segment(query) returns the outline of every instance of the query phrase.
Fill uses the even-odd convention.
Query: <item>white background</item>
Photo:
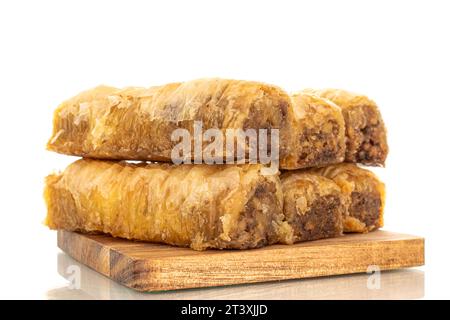
[[[53,170],[62,169],[74,159],[45,151],[45,144],[51,133],[52,112],[61,101],[98,84],[148,86],[203,77],[223,77],[264,81],[279,85],[291,92],[306,87],[337,87],[367,94],[379,104],[389,131],[390,154],[385,169],[376,170],[387,184],[386,229],[420,235],[426,239],[425,298],[450,298],[448,271],[449,267],[450,207],[449,141],[450,7],[448,1],[160,1],[0,1],[0,51],[1,223],[0,298],[44,298],[47,290],[65,283],[56,273],[56,254],[55,233],[44,228],[45,207],[42,197],[44,177]]]

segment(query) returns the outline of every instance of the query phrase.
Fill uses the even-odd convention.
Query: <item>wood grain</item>
[[[52,289],[47,292],[47,299],[65,299],[128,300],[199,300],[203,299],[240,300],[297,300],[326,299],[340,300],[345,299],[389,299],[416,299],[423,298],[425,293],[424,284],[425,275],[423,271],[417,268],[404,269],[385,271],[380,274],[379,282],[380,286],[375,289],[367,285],[372,278],[370,274],[363,273],[302,279],[296,279],[227,286],[222,286],[207,288],[150,292],[140,292],[126,287],[95,271],[61,251],[57,256],[57,269],[59,274],[68,281],[68,285]],[[81,276],[78,280],[78,290],[73,290],[74,280],[73,274],[74,266],[78,266]]]
[[[290,245],[275,245],[258,249],[239,251],[226,251],[212,250],[200,252],[185,248],[178,248],[165,245],[138,242],[114,238],[103,235],[88,235],[65,231],[58,231],[58,246],[70,256],[106,276],[128,287],[141,291],[156,291],[228,285],[325,276],[366,272],[369,265],[376,265],[382,270],[389,270],[424,265],[424,238],[385,231],[377,231],[366,234],[352,234],[337,238],[321,240]]]

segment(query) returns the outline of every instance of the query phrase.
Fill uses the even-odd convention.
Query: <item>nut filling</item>
[[[278,236],[272,222],[282,219],[282,214],[281,207],[277,206],[276,187],[273,182],[264,181],[256,187],[254,193],[245,206],[243,214],[241,214],[237,224],[238,226],[230,237],[231,241],[223,241],[219,240],[217,244],[217,248],[237,249],[243,249],[258,248],[278,241]],[[222,232],[222,226],[220,226],[218,231]]]
[[[347,115],[345,118],[349,125],[346,132],[347,136],[346,149],[347,147],[346,157],[346,161],[361,163],[368,165],[383,165],[387,156],[386,132],[382,121],[376,110],[368,106],[361,106],[361,113],[365,115],[366,119],[364,127],[359,127],[353,124],[353,120]]]
[[[338,236],[342,234],[342,213],[345,209],[340,197],[336,195],[326,195],[314,201],[311,206],[311,209],[302,215],[298,214],[293,215],[293,219],[292,223],[297,241],[304,241],[313,240]]]
[[[380,221],[381,203],[380,196],[374,193],[370,193],[352,192],[351,197],[351,204],[349,208],[349,215],[355,218],[364,223],[369,231],[380,227]]]
[[[321,130],[317,131],[317,128],[306,128],[303,133],[299,137],[299,141],[302,151],[299,155],[298,163],[303,163],[303,167],[310,167],[318,165],[324,165],[336,163],[341,151],[339,144],[335,137],[339,134],[339,124],[333,120],[329,120],[328,123],[332,130],[328,132]]]

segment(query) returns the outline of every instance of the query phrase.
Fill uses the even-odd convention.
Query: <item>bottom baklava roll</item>
[[[343,164],[333,165],[327,167],[311,170],[311,173],[318,174],[333,181],[340,187],[342,195],[345,197],[346,207],[346,213],[343,220],[344,232],[360,232],[364,233],[383,227],[383,215],[385,200],[385,187],[375,174],[368,170],[361,168],[354,164],[344,163]]]
[[[290,244],[300,242],[340,236],[344,232],[368,232],[383,226],[384,186],[373,173],[352,164],[333,165],[325,168],[283,172],[282,177],[261,175],[261,165],[184,165],[132,163],[81,159],[71,164],[63,173],[50,175],[46,180],[45,197],[48,209],[46,223],[50,228],[86,232],[99,232],[122,238],[162,243],[202,250],[209,248],[226,249],[248,249],[276,243]]]
[[[310,173],[307,171],[287,171],[281,175],[282,188],[284,196],[284,212],[286,220],[292,228],[293,232],[293,242],[300,242],[304,241],[335,237],[342,235],[343,229],[343,218],[346,212],[345,197],[336,183],[318,174]]]
[[[106,233],[118,237],[190,247],[197,250],[209,248],[228,249],[242,249],[255,248],[278,242],[290,243],[292,234],[291,227],[284,221],[283,208],[283,198],[279,177],[261,175],[259,165],[225,166],[200,165],[142,164],[81,159],[71,164],[63,173],[50,175],[46,180],[45,197],[48,209],[46,224],[52,229],[62,229],[74,231]]]

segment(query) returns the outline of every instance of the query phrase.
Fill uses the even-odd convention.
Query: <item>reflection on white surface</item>
[[[410,269],[382,272],[378,290],[368,283],[370,275],[366,274],[360,274],[275,282],[257,284],[172,291],[152,293],[141,293],[125,287],[113,281],[80,263],[63,253],[58,253],[58,273],[68,280],[68,286],[47,291],[48,299],[193,299],[418,299],[424,297],[424,272],[416,269]]]

